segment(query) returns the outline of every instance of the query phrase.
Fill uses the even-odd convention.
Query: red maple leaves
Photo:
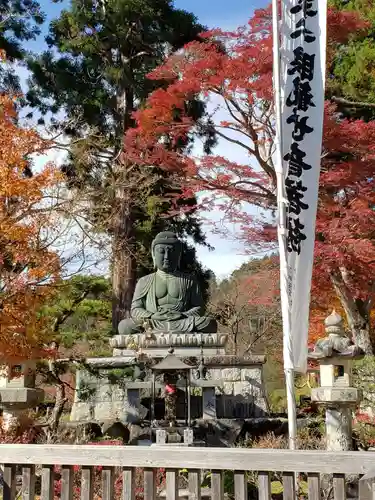
[[[219,200],[221,210],[226,212],[231,222],[237,222],[250,246],[272,247],[275,241],[275,233],[273,223],[276,204],[275,188],[276,180],[273,158],[274,120],[272,78],[272,29],[271,8],[256,11],[247,25],[231,32],[216,30],[203,34],[203,42],[191,42],[181,51],[173,55],[151,74],[150,78],[167,81],[168,86],[153,93],[142,110],[135,114],[138,127],[130,132],[126,139],[126,157],[142,165],[156,165],[175,172],[186,181],[190,191],[198,192],[205,191],[205,208],[215,209]],[[375,248],[373,244],[375,164],[374,160],[375,124],[341,119],[333,105],[327,104],[326,108],[318,211],[315,276],[320,288],[332,289],[331,277],[334,272],[354,297],[366,296],[373,291],[367,275],[375,270]],[[328,10],[329,45],[328,61],[339,45],[368,27],[355,12]],[[225,154],[194,154],[190,151],[182,152],[170,146],[187,137],[202,139],[210,132],[215,133]],[[187,113],[187,102],[199,95],[207,105],[207,115],[194,122]],[[258,207],[250,215],[246,207]]]

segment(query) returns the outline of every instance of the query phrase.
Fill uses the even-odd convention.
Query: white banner
[[[315,235],[315,228],[321,155],[324,102],[326,48],[327,0],[281,0],[282,14],[280,29],[281,59],[280,63],[281,135],[280,139],[283,162],[284,194],[288,201],[286,220],[287,244],[287,288],[289,312],[289,336],[284,329],[284,367],[301,373],[306,371],[307,361],[310,294]]]

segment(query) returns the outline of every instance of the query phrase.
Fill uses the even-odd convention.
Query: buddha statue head
[[[154,264],[157,269],[166,272],[173,272],[179,269],[182,252],[182,245],[176,234],[172,232],[166,231],[158,234],[152,242],[151,251]]]

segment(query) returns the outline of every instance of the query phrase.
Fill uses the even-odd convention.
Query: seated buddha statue
[[[119,335],[129,335],[143,332],[147,327],[156,331],[163,331],[209,333],[217,333],[217,324],[214,319],[204,315],[204,303],[196,277],[190,274],[181,273],[179,269],[182,256],[182,243],[173,232],[163,232],[158,234],[152,243],[151,252],[156,271],[139,279],[136,285],[132,302],[130,317],[121,321],[118,327]]]

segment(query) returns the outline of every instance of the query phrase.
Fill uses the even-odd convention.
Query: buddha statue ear
[[[154,251],[153,249],[152,252],[152,257],[154,269],[156,268],[155,256]]]

